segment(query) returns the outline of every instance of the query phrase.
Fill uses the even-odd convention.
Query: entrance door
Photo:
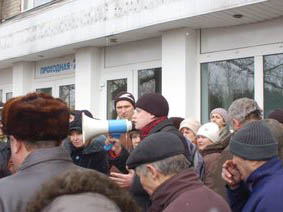
[[[100,112],[100,117],[108,120],[111,119],[116,119],[116,115],[114,105],[115,96],[120,92],[123,91],[127,91],[133,93],[133,71],[124,71],[122,72],[118,72],[104,73],[102,78],[101,89],[101,96],[100,103],[101,101]]]

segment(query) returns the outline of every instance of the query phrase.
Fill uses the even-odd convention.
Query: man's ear
[[[157,180],[159,178],[159,174],[157,170],[153,165],[149,164],[146,165],[148,175],[150,175],[153,180]]]
[[[236,119],[233,119],[232,122],[233,122],[233,126],[234,130],[237,130],[242,127],[242,125],[240,121]]]
[[[24,146],[23,142],[18,141],[14,136],[10,136],[10,143],[11,149],[14,153],[18,153],[21,149],[22,147],[23,149],[23,144]]]

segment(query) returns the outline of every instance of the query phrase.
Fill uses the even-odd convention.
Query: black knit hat
[[[135,100],[134,96],[130,93],[125,91],[121,91],[123,92],[117,93],[119,94],[115,97],[114,106],[116,110],[116,105],[118,101],[124,100],[130,102],[133,106],[135,109]]]
[[[136,107],[140,108],[157,117],[166,116],[168,116],[169,108],[168,102],[167,101],[161,94],[157,93],[149,93],[142,96],[138,99],[136,103]]]
[[[267,160],[273,157],[278,155],[278,144],[272,135],[271,132],[264,121],[260,120],[258,121],[254,121],[247,124],[242,128],[231,138],[230,145],[230,152],[234,155],[241,157],[248,160]]]
[[[128,167],[128,168],[133,169],[140,165],[150,163],[164,159],[173,156],[181,154],[184,154],[185,151],[183,143],[180,138],[176,135],[172,133],[164,132],[160,132],[146,137],[133,151],[128,158],[126,163]]]
[[[277,120],[279,122],[282,124],[283,124],[283,109],[276,109],[272,111],[268,116],[268,118]]]

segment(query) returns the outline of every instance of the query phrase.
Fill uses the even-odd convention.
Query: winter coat
[[[107,158],[107,153],[104,149],[104,143],[107,137],[103,136],[98,136],[91,140],[91,141],[86,147],[82,148],[77,148],[72,144],[70,140],[66,139],[65,139],[63,143],[63,147],[69,152],[74,163],[75,164],[81,167],[87,168],[89,169],[93,169],[102,173],[107,174],[109,173],[109,164]]]
[[[177,212],[181,211],[184,212],[188,211],[203,212],[208,211],[227,212],[231,211],[228,204],[216,193],[211,190],[205,186],[201,182],[196,174],[193,169],[187,169],[183,171],[167,180],[157,188],[151,196],[152,204],[148,211],[149,212]]]
[[[277,157],[269,160],[264,164],[253,172],[248,178],[246,182],[242,182],[240,186],[236,190],[227,189],[231,207],[233,211],[238,212],[279,212],[283,210],[283,200],[282,202],[283,185],[282,181],[283,177],[283,170],[282,161]]]
[[[228,199],[226,189],[226,183],[221,176],[223,164],[227,161],[225,160],[231,160],[233,156],[232,155],[229,150],[229,144],[232,134],[230,134],[227,138],[215,144],[207,146],[206,150],[206,153],[213,152],[221,152],[218,158],[215,169],[210,171],[209,172],[210,177],[212,178],[214,183],[211,187],[211,189],[218,193],[220,195],[227,201],[228,201]]]
[[[222,170],[222,166],[223,164],[220,164],[221,153],[222,153],[224,149],[228,146],[229,140],[227,139],[222,141],[221,141],[207,146],[204,150],[201,151],[204,161],[204,176],[203,181],[206,186],[218,193],[218,191],[223,189],[225,192],[225,183],[222,179],[223,183],[219,182],[218,181],[221,176]],[[221,165],[221,170],[217,168]]]
[[[26,157],[21,166],[18,170],[16,174],[0,179],[0,206],[1,212],[24,212],[26,205],[31,198],[40,188],[43,183],[47,181],[53,177],[58,175],[69,169],[78,169],[78,166],[74,165],[70,157],[66,151],[61,147],[56,147],[52,148],[47,148],[39,149],[31,153]]]

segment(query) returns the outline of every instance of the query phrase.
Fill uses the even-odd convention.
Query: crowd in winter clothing
[[[114,105],[118,120],[127,120],[133,123],[134,129],[117,137],[112,137],[111,133],[95,136],[85,141],[82,116],[95,119],[89,110],[79,110],[71,111],[63,101],[44,94],[33,93],[10,99],[4,104],[0,124],[0,205],[0,211],[6,212],[39,211],[45,212],[74,211],[142,211],[146,212],[207,211],[227,212],[232,211],[281,211],[283,207],[281,199],[283,191],[283,169],[282,165],[283,151],[283,109],[276,109],[268,115],[268,119],[262,119],[262,110],[253,99],[241,98],[234,101],[227,110],[219,107],[210,111],[209,122],[203,124],[191,117],[168,117],[170,105],[163,95],[156,93],[146,93],[136,100],[131,93],[124,91],[117,94],[114,100]]]

